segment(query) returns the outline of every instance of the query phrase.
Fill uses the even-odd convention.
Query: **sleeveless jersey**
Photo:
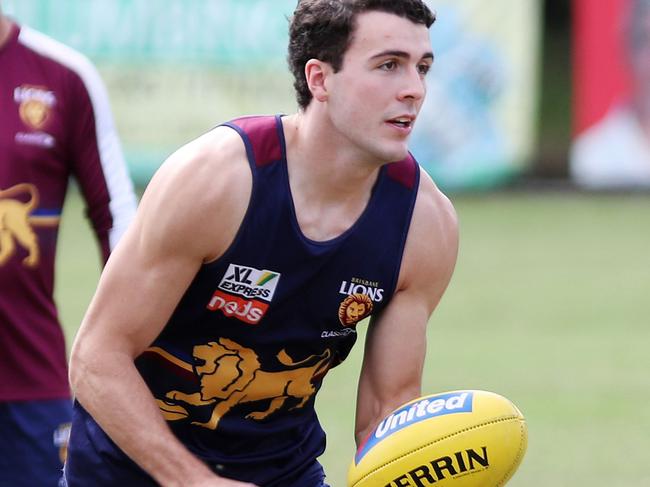
[[[105,259],[135,213],[136,200],[109,109],[107,92],[94,67],[82,55],[34,30],[12,24],[10,36],[0,50],[0,401],[48,400],[69,398],[65,342],[53,297],[55,256],[59,223],[70,177],[74,176],[82,192],[97,239]]]
[[[325,438],[314,409],[314,398],[327,371],[346,358],[357,337],[356,326],[361,319],[378,314],[386,306],[394,292],[419,182],[419,168],[413,157],[381,167],[367,207],[352,227],[338,237],[328,241],[313,241],[302,234],[297,222],[289,182],[281,117],[247,117],[225,124],[241,134],[254,178],[248,211],[231,247],[215,262],[202,266],[162,333],[136,363],[173,432],[193,452],[225,476],[264,485],[283,485],[283,479],[311,464],[324,451]]]

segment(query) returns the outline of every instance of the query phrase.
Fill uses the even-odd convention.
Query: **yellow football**
[[[358,450],[348,472],[348,487],[494,487],[503,486],[513,475],[521,462],[527,448],[527,428],[523,415],[513,403],[504,397],[494,393],[477,390],[463,390],[425,396],[412,401],[400,407],[383,419]]]

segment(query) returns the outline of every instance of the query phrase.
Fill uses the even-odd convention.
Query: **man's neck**
[[[346,147],[346,141],[335,140],[339,135],[325,124],[320,123],[318,117],[310,117],[302,113],[286,118],[284,123],[290,179],[299,180],[299,187],[311,187],[309,193],[316,199],[320,196],[326,199],[329,197],[335,200],[348,199],[350,195],[358,195],[370,190],[376,179],[377,173],[381,164],[364,161],[368,156],[357,149]]]
[[[350,228],[358,219],[368,204],[379,170],[379,164],[359,162],[358,151],[346,149],[344,144],[335,139],[336,133],[329,130],[315,118],[302,113],[287,117],[283,120],[287,153],[287,163],[290,187],[298,225],[305,236],[316,241],[326,241],[339,236]]]
[[[0,11],[0,48],[4,46],[8,40],[11,32],[11,27],[12,25],[8,18]]]

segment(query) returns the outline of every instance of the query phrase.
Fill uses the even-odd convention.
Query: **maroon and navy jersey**
[[[325,436],[314,409],[315,396],[327,371],[345,359],[357,337],[356,323],[383,310],[394,293],[419,182],[419,168],[413,157],[384,166],[379,172],[368,206],[352,227],[330,241],[312,241],[303,234],[297,222],[289,182],[281,117],[248,117],[225,124],[238,132],[244,141],[253,176],[252,192],[249,207],[233,244],[217,261],[202,266],[160,336],[137,360],[136,365],[146,381],[172,431],[194,453],[222,475],[264,486],[287,485],[291,475],[310,466],[325,449]],[[99,455],[115,458],[114,446],[77,404],[77,414],[72,428],[71,449],[75,449],[76,438],[90,438]]]
[[[89,216],[105,259],[134,214],[136,201],[110,112],[107,93],[95,69],[85,57],[36,31],[14,25],[9,39],[0,49],[0,401],[69,398],[64,339],[53,300],[54,266],[58,228],[69,179],[73,175],[85,199]]]

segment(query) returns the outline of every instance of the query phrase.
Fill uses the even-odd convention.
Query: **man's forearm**
[[[76,398],[93,417],[102,428],[123,451],[161,485],[166,487],[191,485],[215,476],[206,465],[185,448],[173,434],[164,420],[148,388],[128,355],[115,353],[109,356],[95,357],[89,360],[77,359],[71,363],[71,384]]]

